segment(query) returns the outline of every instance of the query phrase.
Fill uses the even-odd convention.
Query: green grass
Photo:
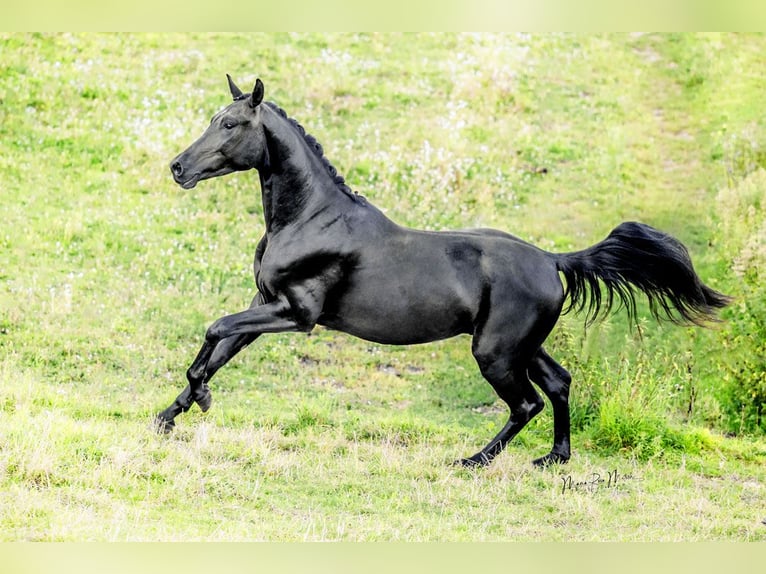
[[[750,351],[762,343],[745,337],[761,315],[752,286],[762,260],[742,253],[759,225],[758,170],[766,167],[766,140],[762,116],[766,38],[748,35],[598,35],[345,34],[161,35],[0,35],[0,214],[0,539],[23,540],[765,540],[766,440],[746,406],[763,399],[745,396],[763,368]],[[192,408],[168,437],[152,432],[152,416],[174,399],[210,322],[247,306],[253,295],[252,254],[263,227],[257,176],[242,172],[183,191],[171,181],[167,162],[202,132],[211,115],[227,103],[226,72],[244,88],[261,76],[267,95],[316,136],[348,183],[401,223],[429,229],[488,226],[505,229],[550,250],[575,250],[597,242],[622,220],[641,220],[671,232],[688,245],[698,270],[709,284],[739,297],[724,327],[704,331],[642,321],[637,331],[620,314],[584,332],[581,318],[566,316],[546,346],[572,373],[573,460],[568,466],[538,471],[529,462],[549,450],[553,424],[547,408],[488,469],[468,472],[449,463],[480,448],[504,423],[507,412],[477,372],[466,337],[419,347],[384,347],[318,328],[312,335],[267,335],[225,367],[213,381],[214,407],[205,415]],[[593,481],[615,471],[622,478],[616,486]],[[750,227],[737,226],[744,213],[754,213]],[[584,485],[562,491],[567,476]]]

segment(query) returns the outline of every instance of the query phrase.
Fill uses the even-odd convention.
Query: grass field
[[[471,34],[31,35],[0,35],[0,536],[1,540],[461,540],[766,540],[766,425],[761,416],[766,390],[766,294],[759,286],[766,263],[763,200],[766,136],[762,107],[766,84],[766,38],[758,35],[475,35]],[[416,347],[384,347],[318,328],[311,335],[266,335],[226,366],[211,383],[215,403],[207,414],[189,410],[169,436],[155,434],[151,420],[185,385],[184,374],[212,320],[247,307],[254,293],[252,254],[264,227],[256,173],[238,173],[183,191],[172,182],[167,163],[201,133],[214,113],[228,103],[227,71],[243,89],[260,77],[272,99],[314,134],[347,182],[399,223],[430,229],[488,226],[507,230],[549,250],[568,251],[592,245],[623,220],[642,220],[682,239],[706,282],[737,297],[723,325],[709,331],[657,324],[643,317],[635,330],[619,314],[584,331],[582,318],[565,316],[546,347],[572,374],[573,460],[566,466],[537,470],[529,462],[551,448],[551,410],[542,411],[490,468],[470,472],[449,463],[480,448],[506,422],[506,410],[477,372],[467,337]]]

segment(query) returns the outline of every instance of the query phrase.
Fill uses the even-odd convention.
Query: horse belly
[[[336,300],[328,304],[319,319],[319,324],[371,341],[384,344],[413,344],[430,342],[473,331],[473,311],[464,291],[459,285],[448,286],[442,281],[435,281],[432,275],[425,275],[418,281],[411,281],[406,277],[390,280],[372,279],[361,282],[368,287],[362,288],[358,282],[338,296]]]

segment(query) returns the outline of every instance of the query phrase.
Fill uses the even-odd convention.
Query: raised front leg
[[[252,308],[245,311],[224,317],[216,321],[207,331],[205,340],[196,358],[187,372],[188,385],[178,396],[172,404],[158,415],[156,420],[159,430],[169,432],[175,426],[174,419],[178,414],[188,411],[195,402],[199,405],[203,412],[208,410],[213,399],[207,384],[211,376],[242,349],[251,343],[263,333],[305,330],[305,323],[296,320],[289,304],[284,299],[266,304],[260,294],[254,299]]]
[[[271,303],[251,308],[247,310],[220,318],[207,330],[205,340],[195,359],[187,372],[187,379],[189,383],[192,400],[203,406],[209,399],[209,392],[204,385],[210,362],[217,345],[223,340],[235,336],[258,336],[264,333],[270,333],[302,330],[288,302],[284,298]]]
[[[205,377],[202,383],[202,388],[207,394],[207,398],[197,402],[204,413],[208,410],[212,402],[212,397],[207,384],[216,372],[239,352],[255,340],[258,335],[242,335],[223,340],[217,345],[209,362]],[[175,426],[174,418],[184,412],[188,411],[195,402],[192,397],[190,385],[187,385],[170,406],[157,415],[158,430],[169,433]]]

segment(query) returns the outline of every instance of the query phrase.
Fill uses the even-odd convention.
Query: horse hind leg
[[[502,325],[516,325],[516,329],[500,329],[492,327],[494,321],[488,321],[474,336],[472,351],[483,376],[491,385],[499,397],[508,405],[510,412],[508,421],[496,436],[483,448],[472,456],[458,461],[465,466],[479,466],[488,465],[524,427],[535,416],[544,408],[544,402],[532,385],[527,374],[527,367],[531,357],[539,346],[533,327],[536,322],[533,316],[525,316],[530,325],[529,329],[519,329],[519,322],[510,322],[502,321]]]
[[[541,348],[540,348],[531,362],[528,369],[528,374],[531,380],[540,387],[550,401],[553,409],[554,427],[554,440],[552,449],[550,453],[533,461],[536,466],[543,466],[566,463],[570,457],[570,426],[569,393],[571,381],[571,375]]]
[[[526,372],[526,364],[520,368],[516,368],[504,375],[493,375],[491,366],[486,366],[481,370],[485,377],[490,383],[500,398],[509,406],[510,414],[508,421],[500,431],[487,445],[474,455],[460,460],[459,463],[468,467],[488,465],[526,425],[529,421],[543,409],[544,403],[529,381]]]
[[[508,405],[510,412],[508,421],[500,431],[482,450],[470,457],[460,461],[464,466],[488,465],[544,406],[544,402],[531,383],[528,372],[529,366],[538,355],[541,346],[553,328],[559,316],[563,299],[563,293],[560,281],[555,273],[551,277],[540,275],[533,291],[510,282],[503,285],[497,285],[490,295],[487,316],[477,327],[473,337],[472,351],[483,376],[491,385],[499,397]]]

